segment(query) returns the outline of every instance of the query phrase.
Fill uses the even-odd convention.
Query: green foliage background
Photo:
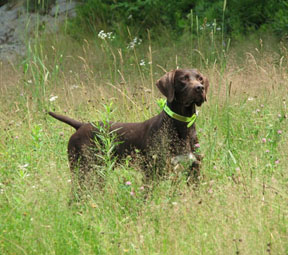
[[[210,23],[215,22],[223,26],[225,32],[234,37],[245,35],[250,32],[258,30],[263,31],[273,31],[280,37],[286,37],[288,33],[288,1],[284,0],[230,0],[226,1],[220,0],[212,0],[208,1],[200,0],[186,0],[180,1],[168,0],[164,1],[160,0],[107,0],[103,1],[99,0],[82,0],[82,4],[79,5],[78,16],[74,22],[75,26],[80,26],[90,30],[100,25],[117,27],[121,24],[127,25],[138,29],[140,33],[146,31],[146,29],[155,29],[160,27],[164,27],[177,33],[183,32],[183,30],[191,28],[191,22],[197,18],[202,21]]]

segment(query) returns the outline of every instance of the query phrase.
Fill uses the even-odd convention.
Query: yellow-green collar
[[[196,119],[196,114],[194,114],[190,117],[186,117],[178,114],[172,111],[168,106],[166,100],[162,99],[159,99],[157,102],[158,106],[166,112],[170,117],[179,121],[188,123],[187,126],[188,128],[192,126]]]

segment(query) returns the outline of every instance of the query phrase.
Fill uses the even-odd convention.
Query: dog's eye
[[[189,75],[186,75],[182,77],[181,80],[185,81],[189,81],[190,79]]]
[[[202,76],[199,75],[195,78],[199,81],[200,81],[201,84],[203,84],[203,80],[204,81]]]

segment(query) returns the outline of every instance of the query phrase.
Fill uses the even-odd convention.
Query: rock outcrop
[[[74,17],[76,14],[76,2],[69,0],[56,0],[56,4],[51,8],[49,12],[44,15],[37,13],[28,13],[22,0],[16,2],[12,5],[8,3],[5,4],[0,7],[0,60],[4,60],[13,61],[18,56],[24,56],[26,53],[26,43],[30,40],[34,38],[38,31],[56,32],[63,21],[68,18]]]

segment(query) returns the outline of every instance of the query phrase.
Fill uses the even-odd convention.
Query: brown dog
[[[109,131],[114,131],[117,137],[117,143],[114,151],[114,155],[120,157],[127,155],[132,155],[137,149],[146,159],[153,154],[153,156],[165,153],[165,157],[171,157],[171,161],[176,163],[184,157],[189,159],[193,158],[193,163],[190,170],[198,175],[200,156],[195,155],[195,144],[198,144],[195,124],[190,118],[196,114],[196,106],[201,106],[206,99],[207,92],[209,85],[208,79],[195,69],[177,69],[167,73],[157,81],[156,85],[162,94],[167,98],[166,111],[164,109],[160,114],[140,123],[110,123]],[[49,112],[51,116],[74,127],[76,131],[70,138],[68,145],[68,155],[71,169],[75,174],[75,168],[79,169],[79,173],[85,175],[93,166],[93,154],[98,153],[89,149],[95,147],[95,141],[99,140],[99,128],[90,123],[83,123],[64,116]],[[102,121],[97,124],[102,125]]]

